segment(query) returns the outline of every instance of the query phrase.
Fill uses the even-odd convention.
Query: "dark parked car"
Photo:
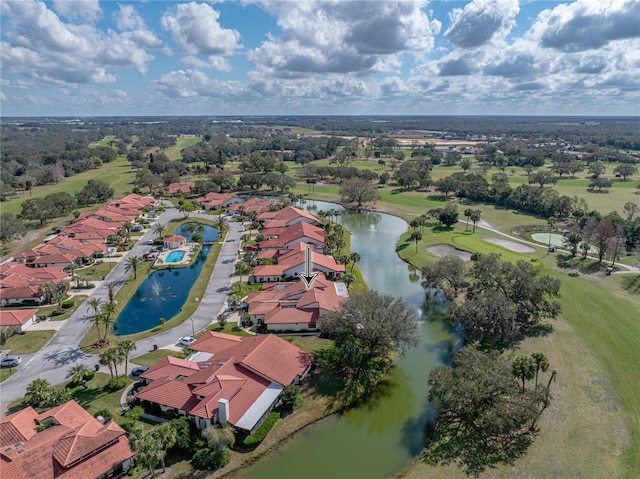
[[[132,369],[131,374],[133,376],[139,376],[149,369],[148,367],[144,366],[140,366]]]

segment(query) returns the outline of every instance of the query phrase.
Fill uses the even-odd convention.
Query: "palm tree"
[[[226,228],[227,224],[226,218],[223,214],[219,214],[215,217],[214,222],[214,226],[218,229],[219,235],[222,235],[223,230]]]
[[[108,334],[110,327],[115,323],[115,317],[116,309],[114,303],[105,303],[102,307],[99,322],[104,325],[104,335],[98,337],[100,343],[106,343]]]
[[[221,330],[224,329],[227,323],[227,315],[224,313],[220,313],[217,317],[218,323]]]
[[[469,220],[472,215],[473,211],[471,208],[468,208],[464,210],[464,215],[467,219],[465,229],[466,232],[468,230],[468,226]]]
[[[159,451],[161,448],[161,444],[157,437],[149,432],[145,432],[141,429],[137,429],[131,435],[131,443],[136,453],[136,457],[149,468],[151,478],[155,476],[155,466],[159,458]]]
[[[422,235],[420,232],[416,231],[415,231],[411,233],[410,239],[415,242],[416,246],[416,255],[418,251],[418,245],[419,243],[422,239]]]
[[[526,391],[525,390],[525,381],[529,380],[534,378],[536,370],[536,366],[534,362],[531,357],[525,355],[521,355],[516,358],[512,364],[512,371],[515,376],[522,381],[522,392]]]
[[[231,294],[228,298],[228,303],[232,310],[235,312],[242,302],[241,297],[237,294]]]
[[[159,236],[161,239],[163,236],[163,234],[166,228],[166,225],[161,223],[156,223],[153,228],[153,232]]]
[[[192,235],[196,232],[196,223],[192,222],[185,224],[185,230]]]
[[[101,309],[102,301],[100,298],[92,297],[86,301],[87,305],[93,310],[93,316],[97,316],[99,313]]]
[[[477,223],[480,221],[481,217],[481,210],[477,209],[472,211],[472,213],[470,217],[473,223],[473,228],[472,233],[475,233]]]
[[[36,378],[26,387],[26,393],[30,403],[36,405],[41,405],[45,403],[48,399],[51,393],[51,384],[48,380],[40,378]]]
[[[113,370],[111,358],[112,353],[110,353],[110,350],[106,350],[102,352],[101,352],[99,356],[99,364],[104,366],[108,366],[109,368],[111,378],[113,378]]]
[[[87,365],[83,363],[77,363],[67,369],[67,378],[71,378],[73,382],[78,383],[83,379],[85,373],[89,372],[89,369]]]
[[[350,271],[353,272],[353,267],[354,269],[355,264],[361,260],[361,257],[359,253],[357,252],[352,252],[349,257],[350,261],[352,262]]]
[[[547,220],[547,222],[549,226],[549,233],[548,246],[550,249],[551,245],[551,237],[553,226],[554,226],[556,222],[556,218],[554,217],[549,217]]]
[[[155,440],[159,443],[160,447],[158,452],[157,457],[161,462],[163,473],[166,472],[165,462],[164,460],[167,450],[171,449],[175,444],[177,440],[177,434],[175,428],[169,423],[163,423],[152,430],[150,434],[154,436]]]
[[[128,272],[133,271],[135,281],[137,278],[137,270],[141,263],[142,259],[141,257],[137,256],[131,256],[126,260],[125,267],[125,272],[130,273]]]
[[[119,281],[111,281],[106,283],[105,284],[106,289],[107,288],[109,303],[113,304],[115,301],[115,290],[118,285],[119,285]]]
[[[346,284],[348,290],[349,288],[350,290],[350,285],[357,280],[355,275],[351,273],[347,273],[343,275],[342,279],[345,284]]]
[[[136,350],[136,344],[134,340],[130,339],[125,339],[118,342],[116,346],[119,350],[125,361],[125,374],[128,370],[128,356],[130,352]]]
[[[539,371],[545,372],[549,369],[549,364],[548,360],[544,354],[545,353],[532,353],[531,357],[535,365],[535,388],[537,391],[538,381],[538,377]]]

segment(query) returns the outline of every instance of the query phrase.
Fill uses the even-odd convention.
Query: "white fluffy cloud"
[[[120,34],[110,31],[105,33],[87,24],[78,24],[66,23],[43,2],[22,0],[13,2],[2,2],[0,11],[7,21],[3,25],[3,34],[8,41],[2,43],[1,55],[4,71],[12,73],[17,73],[47,82],[58,83],[109,83],[116,80],[116,76],[106,70],[112,66],[132,67],[142,74],[147,71],[149,62],[154,58],[140,44],[135,32],[124,32]]]
[[[348,1],[334,1],[267,2],[262,5],[268,12],[277,17],[278,24],[282,30],[282,35],[268,39],[258,48],[250,52],[248,57],[262,72],[274,77],[295,78],[317,74],[386,71],[399,62],[388,58],[406,52],[428,52],[433,48],[434,34],[439,32],[441,25],[439,21],[430,19],[423,9],[426,3],[422,1],[406,2]]]
[[[208,5],[191,2],[184,4],[179,4],[165,13],[161,20],[162,28],[170,32],[180,50],[190,55],[207,55],[211,67],[220,71],[228,71],[232,68],[223,57],[235,53],[240,47],[240,33],[233,29],[224,28],[219,24],[220,13]],[[187,62],[194,62],[188,58]]]
[[[452,24],[443,35],[455,46],[461,48],[475,48],[486,44],[496,37],[503,37],[507,35],[515,23],[515,17],[519,11],[518,0],[474,0],[462,8],[457,8],[451,11],[450,17]]]
[[[53,9],[60,15],[71,20],[88,21],[93,22],[99,19],[102,13],[98,0],[53,0]]]
[[[133,5],[125,5],[119,4],[119,10],[113,13],[114,20],[118,29],[123,32],[130,32],[130,38],[140,46],[153,49],[157,49],[162,47],[162,41],[151,31],[147,27],[143,19],[136,10]]]
[[[640,0],[578,0],[574,3],[558,5],[553,9],[542,11],[531,29],[530,35],[539,41],[542,46],[566,52],[575,52],[596,49],[604,46],[614,41],[640,37]]]

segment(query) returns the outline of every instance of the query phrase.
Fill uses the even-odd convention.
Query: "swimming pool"
[[[167,257],[166,258],[165,262],[168,263],[176,263],[182,261],[186,252],[179,250],[176,251],[171,251]]]

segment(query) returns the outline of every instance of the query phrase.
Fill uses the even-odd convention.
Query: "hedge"
[[[239,435],[236,441],[237,444],[243,447],[250,448],[256,447],[261,443],[280,417],[280,413],[276,412],[271,412],[257,430],[252,434],[247,436]]]

